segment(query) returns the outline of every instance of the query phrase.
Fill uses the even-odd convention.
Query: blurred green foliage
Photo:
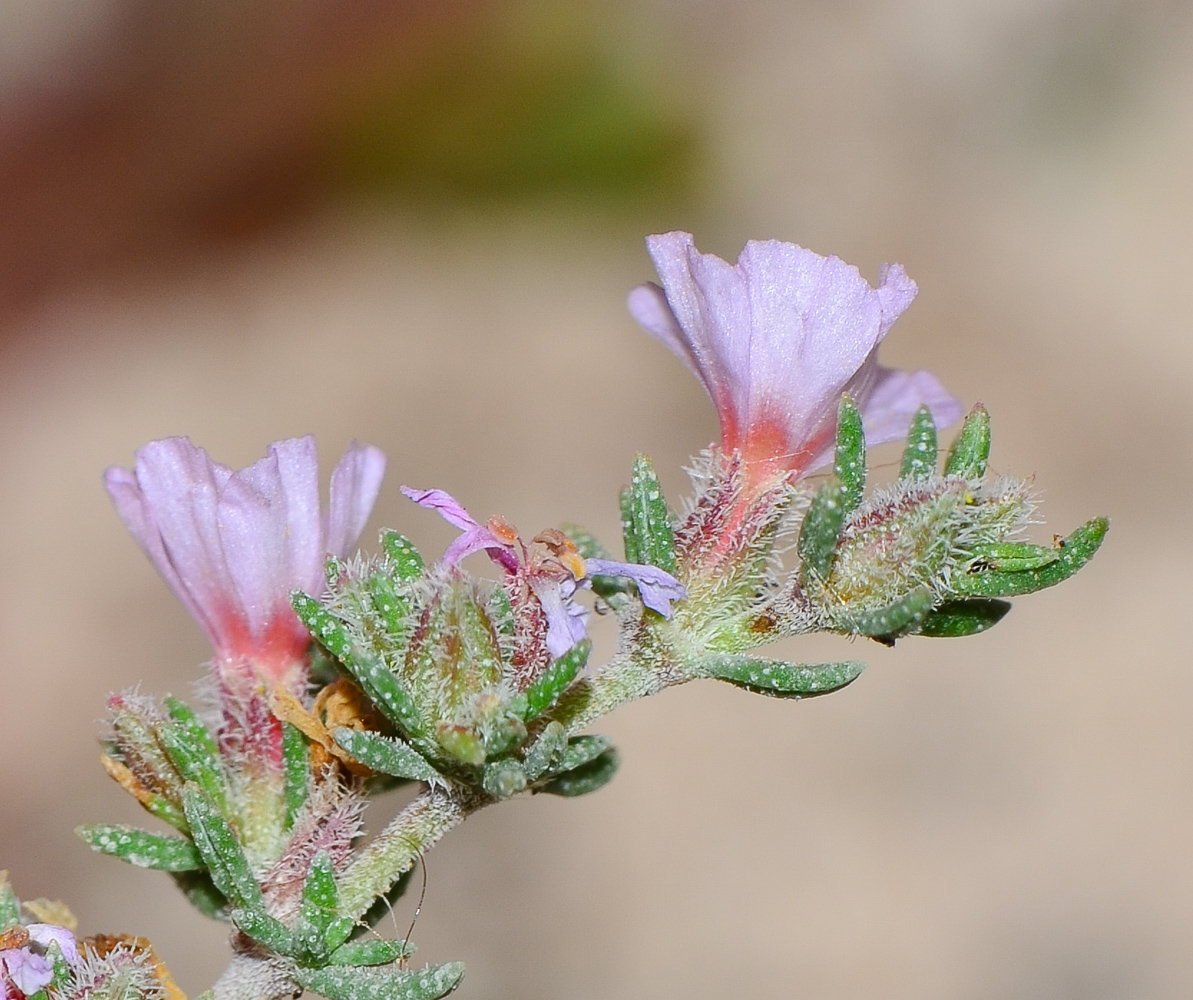
[[[547,196],[608,204],[651,205],[684,201],[692,188],[698,145],[693,113],[682,103],[681,85],[652,53],[632,49],[624,39],[640,41],[642,32],[627,31],[614,7],[577,2],[502,4],[440,38],[409,66],[396,68],[350,108],[330,146],[328,166],[337,185],[357,193],[431,200],[522,201]]]

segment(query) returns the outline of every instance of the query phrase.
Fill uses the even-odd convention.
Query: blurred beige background
[[[872,668],[845,693],[795,705],[707,683],[626,708],[604,725],[624,754],[618,779],[589,800],[522,800],[477,816],[430,855],[428,894],[415,936],[425,960],[466,960],[465,996],[501,998],[729,997],[906,1000],[1187,998],[1193,991],[1193,715],[1187,491],[1193,488],[1190,276],[1193,266],[1193,6],[1174,0],[625,0],[613,5],[556,4],[204,3],[26,0],[0,7],[0,601],[3,661],[0,857],[22,895],[67,898],[85,929],[149,933],[189,994],[206,988],[224,965],[223,930],[192,913],[162,877],[90,855],[70,831],[80,821],[140,821],[138,811],[98,768],[96,739],[105,693],[142,681],[146,691],[187,694],[207,651],[203,639],[121,527],[99,478],[151,437],[187,433],[227,464],[247,465],[272,439],[314,431],[328,469],[353,436],[385,448],[391,469],[371,528],[397,526],[433,553],[450,532],[397,493],[399,483],[450,488],[477,514],[501,513],[528,531],[571,518],[616,539],[615,497],[636,450],[650,452],[677,500],[684,461],[717,433],[700,387],[626,315],[626,290],[653,275],[640,240],[649,231],[690,228],[703,248],[734,256],[747,237],[783,237],[857,263],[873,281],[883,260],[902,261],[922,290],[883,348],[887,364],[931,367],[955,393],[992,409],[996,469],[1039,476],[1047,538],[1101,512],[1114,527],[1097,561],[1064,587],[1022,600],[998,630],[966,640],[905,640],[895,650],[825,638],[785,646],[792,659],[866,657]]]

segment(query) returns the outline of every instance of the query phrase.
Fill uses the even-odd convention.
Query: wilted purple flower
[[[532,540],[547,548],[549,555],[530,550],[510,525],[496,517],[483,525],[475,521],[455,498],[441,490],[417,490],[402,486],[402,493],[419,505],[438,512],[463,533],[446,550],[443,561],[452,566],[470,554],[483,550],[511,576],[522,576],[542,607],[548,625],[546,644],[551,655],[557,658],[586,636],[586,610],[574,600],[577,590],[590,586],[592,574],[624,577],[635,580],[644,605],[667,617],[671,614],[671,602],[687,597],[687,591],[673,576],[655,567],[600,559],[584,559],[563,533],[553,529],[545,530]]]
[[[211,460],[206,451],[180,436],[151,442],[137,452],[135,470],[112,467],[105,473],[105,484],[121,518],[163,577],[208,635],[221,662],[248,663],[273,682],[299,675],[310,636],[289,605],[292,590],[321,594],[326,555],[346,556],[363,528],[379,490],[385,464],[384,454],[372,446],[351,446],[331,476],[329,514],[321,516],[315,443],[310,436],[271,443],[266,458],[238,472]]]
[[[11,928],[4,935],[5,939],[16,938],[11,942],[18,946],[0,949],[0,1000],[10,1000],[20,994],[28,997],[45,988],[53,979],[53,963],[46,951],[52,943],[57,944],[68,965],[75,966],[80,960],[78,946],[73,933],[67,928],[52,924],[35,923]]]
[[[940,426],[958,420],[964,409],[928,371],[905,372],[881,367],[877,361],[877,345],[916,295],[916,286],[900,265],[884,266],[879,287],[873,289],[854,267],[835,257],[823,257],[791,243],[748,241],[735,265],[696,250],[690,233],[675,232],[647,237],[647,245],[663,285],[642,285],[631,292],[627,304],[637,321],[667,345],[700,378],[715,403],[721,423],[723,453],[739,452],[747,465],[750,479],[756,486],[781,473],[804,474],[830,459],[839,397],[847,392],[861,409],[868,444],[887,443],[904,435],[918,406],[927,404]]]

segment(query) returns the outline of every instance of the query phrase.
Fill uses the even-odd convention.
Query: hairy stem
[[[690,679],[690,675],[679,669],[669,656],[664,657],[645,643],[632,653],[618,653],[591,676],[577,681],[561,697],[551,716],[571,733],[583,728],[624,704],[656,693]]]
[[[339,887],[342,911],[354,918],[362,916],[379,896],[384,895],[398,878],[412,867],[420,852],[428,851],[440,838],[489,800],[461,787],[427,789],[402,810],[375,839],[366,846],[340,879]]]

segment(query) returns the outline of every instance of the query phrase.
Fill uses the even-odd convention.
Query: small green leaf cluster
[[[451,565],[426,566],[411,542],[392,531],[382,536],[384,558],[349,565],[329,564],[330,595],[322,601],[296,593],[292,605],[313,636],[376,707],[385,722],[381,730],[338,728],[330,734],[341,750],[377,773],[447,786],[463,785],[494,799],[506,799],[526,790],[572,795],[598,787],[592,777],[599,772],[607,780],[616,768],[616,754],[605,742],[594,756],[591,737],[573,738],[545,716],[585,667],[592,645],[584,639],[556,659],[544,654],[545,618],[535,597],[512,584],[480,580]]]
[[[854,405],[846,398],[842,401],[834,474],[817,491],[803,520],[799,540],[801,594],[825,629],[892,643],[901,636],[956,637],[978,633],[998,623],[1011,606],[999,598],[1030,593],[1066,580],[1090,559],[1101,543],[1109,523],[1098,517],[1049,547],[1019,540],[1035,509],[1027,482],[989,476],[990,419],[981,405],[970,413],[938,472],[936,430],[930,412],[922,407],[912,422],[897,482],[865,496],[865,445]]]

